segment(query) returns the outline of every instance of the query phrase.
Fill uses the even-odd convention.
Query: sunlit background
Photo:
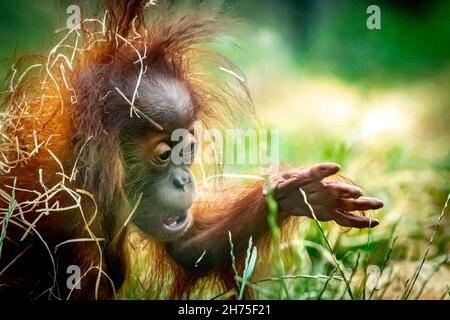
[[[389,255],[379,286],[372,298],[401,298],[414,272],[422,261],[450,190],[450,1],[325,1],[235,0],[231,1],[205,1],[210,6],[222,6],[225,12],[239,20],[235,31],[238,48],[224,47],[220,49],[237,62],[246,75],[259,116],[264,125],[281,129],[281,162],[294,166],[329,161],[340,163],[345,173],[363,187],[366,193],[382,199],[386,206],[377,215],[382,224],[371,232],[369,242],[367,231],[344,230],[325,224],[328,236],[340,261],[351,272],[356,262],[355,278],[381,268]],[[57,38],[53,31],[64,25],[66,17],[65,9],[69,2],[47,1],[4,0],[0,2],[0,57],[2,61],[0,76],[5,77],[15,59],[25,53],[45,53]],[[421,272],[409,298],[449,298],[450,268],[448,257],[450,250],[450,224],[447,213],[440,223]],[[298,262],[286,261],[286,274],[333,274],[333,262],[326,259],[323,240],[314,224],[310,220],[299,229]],[[313,279],[295,279],[286,281],[291,298],[340,298],[343,284]],[[377,4],[381,9],[381,30],[369,30],[366,26],[368,4]],[[285,298],[287,294],[268,283],[261,291],[261,297]],[[358,297],[368,297],[371,288],[366,291],[356,286]],[[182,5],[191,6],[196,1],[184,1]],[[125,297],[133,297],[137,290],[131,290]],[[396,237],[396,241],[391,251],[392,240]]]

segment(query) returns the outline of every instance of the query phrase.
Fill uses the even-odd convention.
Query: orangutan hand
[[[304,191],[308,202],[311,206],[317,219],[321,221],[335,220],[340,226],[359,228],[374,227],[380,223],[375,219],[350,213],[349,211],[357,211],[374,210],[383,207],[383,202],[375,198],[365,197],[361,197],[362,191],[359,187],[344,182],[330,181],[323,179],[337,173],[340,168],[337,164],[331,163],[316,164],[310,168],[294,170],[283,173],[275,178],[275,198],[278,203],[282,213],[303,216],[313,217],[311,211],[305,202],[300,189]]]

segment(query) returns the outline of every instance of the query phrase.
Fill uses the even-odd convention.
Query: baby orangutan
[[[189,132],[183,139],[185,156],[195,158],[193,124],[198,118],[204,122],[228,118],[230,112],[244,114],[240,99],[234,100],[234,110],[228,100],[235,95],[219,90],[220,86],[213,81],[200,80],[202,73],[194,71],[195,65],[205,58],[195,48],[200,43],[212,38],[220,28],[216,18],[200,12],[179,17],[163,14],[146,23],[143,14],[146,1],[107,1],[109,22],[102,26],[101,31],[89,33],[84,23],[81,30],[84,34],[81,53],[73,54],[70,67],[66,66],[69,60],[59,59],[52,63],[44,62],[37,76],[23,77],[2,105],[9,117],[2,128],[2,136],[21,145],[2,153],[8,161],[0,167],[0,184],[5,191],[14,191],[12,203],[1,198],[2,233],[6,227],[6,215],[9,220],[0,260],[0,298],[113,299],[129,275],[130,265],[125,248],[128,228],[133,225],[159,249],[150,254],[148,262],[157,287],[167,273],[174,275],[164,284],[170,286],[169,298],[187,298],[199,279],[214,278],[217,286],[225,289],[234,286],[230,261],[229,233],[232,234],[237,259],[241,261],[250,237],[257,241],[270,233],[264,181],[260,181],[219,192],[201,192],[198,197],[190,163],[174,163],[173,158],[175,142],[171,140],[172,131],[182,128]],[[383,206],[380,200],[362,196],[361,188],[332,178],[339,170],[339,165],[324,162],[305,169],[285,171],[271,177],[274,197],[278,204],[278,221],[282,234],[286,229],[285,221],[300,216],[313,216],[303,197],[302,190],[319,221],[335,220],[340,226],[362,228],[377,226],[378,221],[352,212],[377,209]],[[67,284],[69,266],[79,266],[81,277],[74,287]],[[17,158],[17,150],[28,150],[29,157],[25,160]],[[19,97],[27,100],[21,108],[17,107]],[[52,53],[48,61],[59,57]],[[38,152],[29,152],[39,145]],[[264,249],[257,255],[264,257]]]

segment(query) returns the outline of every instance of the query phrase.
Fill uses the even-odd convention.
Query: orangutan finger
[[[383,203],[381,200],[373,198],[367,197],[361,197],[357,199],[338,199],[337,202],[339,209],[342,209],[347,211],[368,210],[374,210],[379,209],[383,207]]]
[[[340,166],[338,164],[332,163],[322,163],[312,166],[309,170],[309,172],[313,179],[319,181],[329,176],[336,174],[340,170]]]
[[[360,197],[363,193],[362,189],[354,185],[348,184],[346,183],[334,182],[332,183],[328,183],[327,182],[326,187],[332,195],[336,198],[352,198],[356,199]]]
[[[369,217],[362,216],[356,215],[349,213],[345,213],[340,211],[336,211],[333,220],[334,220],[340,225],[346,227],[365,228],[369,228],[376,227],[379,223],[379,221],[373,218]]]
[[[309,169],[304,168],[302,169],[293,170],[283,173],[279,178],[275,177],[274,185],[276,190],[275,197],[278,199],[282,197],[287,193],[293,190],[306,185],[314,181],[310,173]]]
[[[312,166],[310,169],[303,169],[293,170],[282,174],[279,180],[275,185],[276,191],[276,198],[278,199],[284,196],[288,192],[299,187],[303,188],[307,185],[313,182],[318,182],[322,183],[321,180],[338,172],[340,168],[339,165],[332,163],[323,163]]]

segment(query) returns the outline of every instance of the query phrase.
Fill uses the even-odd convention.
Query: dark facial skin
[[[194,180],[190,171],[190,164],[175,164],[172,160],[172,149],[180,142],[189,157],[193,157],[193,147],[194,137],[192,133],[194,116],[192,103],[186,87],[180,81],[167,78],[160,77],[155,80],[142,83],[143,89],[135,105],[150,118],[159,124],[164,130],[157,129],[149,123],[144,130],[138,130],[137,134],[125,133],[122,145],[127,170],[126,179],[126,189],[134,204],[140,199],[139,204],[133,216],[133,223],[152,238],[162,241],[170,241],[181,236],[189,226],[192,216],[190,209],[193,203],[195,194],[195,187]],[[185,128],[187,133],[181,141],[171,141],[171,135],[174,129]]]

